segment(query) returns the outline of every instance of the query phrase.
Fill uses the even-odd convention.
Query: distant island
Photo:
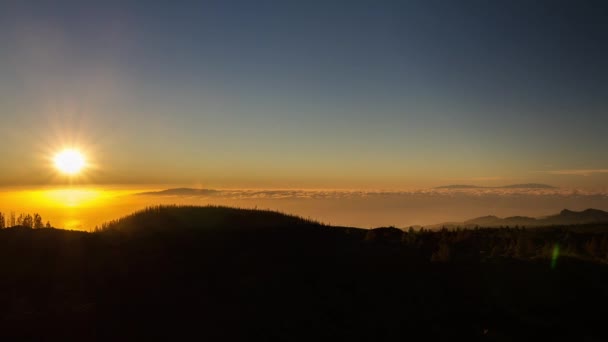
[[[549,185],[545,184],[533,183],[527,183],[525,184],[515,184],[503,186],[488,187],[488,186],[464,185],[458,185],[460,184],[453,185],[439,186],[434,189],[555,189],[556,187]]]
[[[512,227],[517,226],[535,227],[552,226],[580,225],[587,224],[597,224],[608,223],[608,212],[592,208],[581,211],[574,211],[566,209],[557,214],[544,217],[537,218],[522,216],[514,216],[502,218],[492,215],[484,216],[472,219],[462,222],[451,222],[430,226],[433,228],[439,228],[444,227],[448,228],[459,227],[467,228],[478,227],[504,227],[508,226]]]

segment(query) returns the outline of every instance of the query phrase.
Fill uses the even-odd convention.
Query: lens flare
[[[557,262],[559,255],[560,249],[559,244],[555,244],[552,254],[551,263],[551,269],[555,269],[557,266]]]

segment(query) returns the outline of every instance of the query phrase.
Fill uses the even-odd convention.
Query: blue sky
[[[5,122],[0,128],[4,141],[0,155],[20,163],[3,163],[0,184],[57,182],[44,160],[66,144],[85,149],[96,166],[85,180],[97,183],[203,183],[220,186],[299,187],[372,187],[393,188],[461,183],[547,182],[572,186],[603,186],[608,162],[603,148],[607,143],[608,37],[607,6],[599,1],[217,1],[144,2],[116,1],[89,3],[83,1],[59,2],[10,1],[0,4],[0,113]]]

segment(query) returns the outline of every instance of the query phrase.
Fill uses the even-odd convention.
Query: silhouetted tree
[[[10,214],[10,226],[13,227],[16,225],[16,221],[15,214],[16,213],[12,212]]]
[[[608,247],[608,236],[604,234],[602,236],[600,240],[600,250],[606,250],[606,247]]]
[[[438,262],[446,262],[450,260],[451,250],[448,242],[442,239],[439,244],[438,249],[434,252],[433,253],[431,257],[431,261]]]
[[[592,257],[595,257],[599,255],[599,243],[596,237],[592,237],[589,241],[586,242],[584,248],[588,255]]]
[[[514,249],[514,253],[515,257],[520,257],[518,258],[526,257],[533,253],[534,251],[534,246],[529,238],[525,236],[521,236],[517,238],[517,241]]]
[[[567,242],[565,250],[566,254],[571,255],[575,255],[579,253],[579,249],[577,243],[572,239],[568,239]]]
[[[40,229],[44,227],[43,223],[42,218],[38,213],[35,213],[33,217],[33,228],[38,229]]]
[[[377,233],[372,229],[371,229],[366,233],[365,237],[365,241],[374,241],[377,237]]]
[[[52,224],[51,226],[50,221],[47,221],[45,227],[46,228],[52,228]]]
[[[409,245],[413,245],[416,243],[417,239],[417,234],[413,228],[414,227],[410,227],[407,233],[403,234],[402,237],[402,242],[405,244]]]
[[[496,245],[492,247],[490,254],[490,255],[494,257],[503,255],[504,251],[504,250],[500,244],[496,244]]]
[[[21,225],[28,228],[33,228],[34,223],[34,219],[33,218],[30,214],[25,214],[27,215],[20,215],[21,218],[22,216]]]
[[[2,229],[6,227],[6,222],[4,214],[0,213],[0,229]]]

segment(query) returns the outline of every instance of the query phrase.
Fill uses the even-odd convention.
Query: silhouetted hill
[[[400,230],[390,226],[370,230],[331,226],[276,212],[216,207],[167,207],[150,208],[107,224],[94,233],[18,227],[0,230],[0,339],[5,340],[148,340],[167,339],[301,341],[324,339],[339,341],[456,340],[520,341],[529,340],[542,341],[607,340],[603,317],[595,312],[608,304],[605,284],[608,279],[608,225],[595,225],[534,229],[483,229],[451,231]],[[596,218],[604,214],[596,211],[583,212]],[[574,212],[564,211],[559,216],[578,216]]]
[[[557,215],[550,216],[539,220],[546,225],[572,225],[581,224],[604,223],[608,222],[608,212],[596,209],[587,209],[583,211],[578,212],[564,209]]]
[[[448,185],[444,186],[436,187],[436,189],[554,189],[555,187],[550,185],[534,183],[529,183],[525,184],[516,184],[503,186],[489,187],[484,186],[466,185]]]
[[[565,209],[558,214],[540,218],[536,218],[521,216],[516,216],[504,218],[500,218],[496,216],[485,216],[461,222],[453,222],[429,226],[430,228],[447,227],[473,227],[478,226],[482,227],[519,226],[533,227],[550,226],[580,225],[591,224],[599,224],[608,223],[608,212],[596,209],[589,209],[578,212]]]
[[[465,224],[477,225],[482,226],[488,226],[494,224],[497,220],[501,220],[496,216],[490,215],[487,216],[479,217],[471,220],[465,221]]]
[[[154,231],[162,231],[174,229],[223,230],[238,230],[242,229],[253,230],[264,228],[269,229],[277,228],[317,227],[322,225],[320,223],[295,216],[267,210],[240,209],[220,206],[159,206],[148,208],[143,210],[103,225],[101,230],[112,230],[131,233],[136,232],[148,233]]]

